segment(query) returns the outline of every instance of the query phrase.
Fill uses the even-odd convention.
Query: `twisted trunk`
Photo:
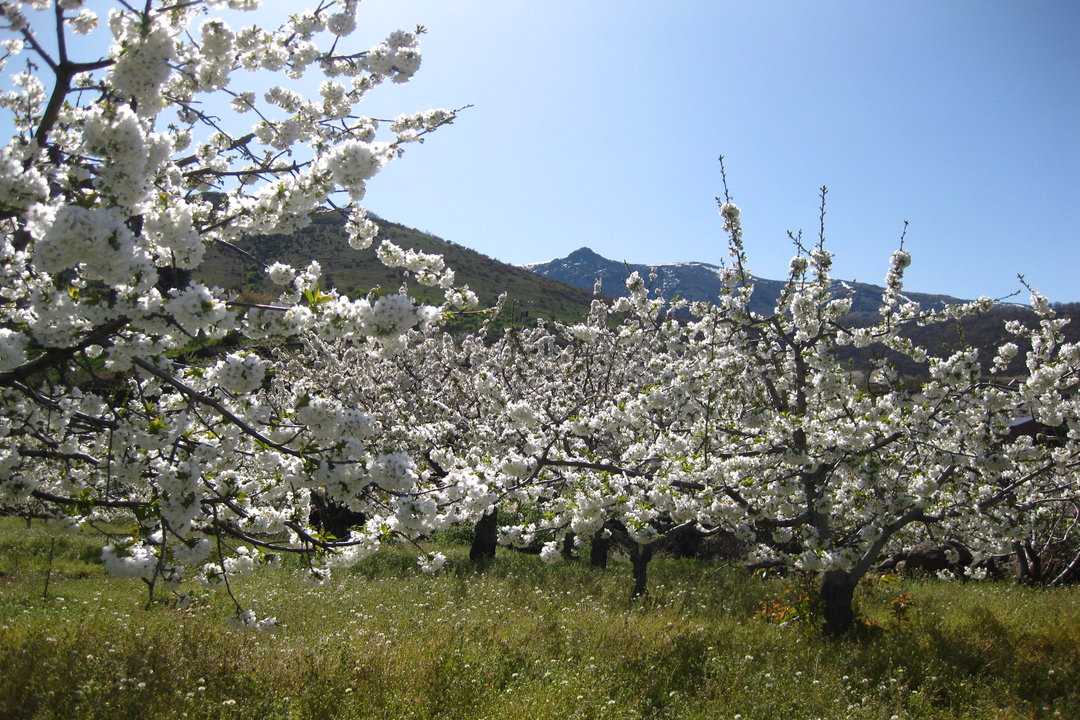
[[[571,532],[567,532],[563,539],[561,550],[561,554],[564,560],[570,560],[574,559],[573,551],[575,544],[575,535]]]
[[[495,557],[497,542],[497,510],[493,508],[489,513],[485,515],[475,524],[473,538],[470,549],[469,558],[472,563],[480,563],[488,561]]]
[[[647,592],[647,568],[653,554],[653,549],[652,545],[643,545],[635,543],[632,547],[631,554],[631,559],[633,564],[634,584],[631,599],[643,597]]]
[[[345,540],[349,538],[352,528],[365,523],[367,519],[363,513],[355,512],[348,507],[327,497],[320,492],[314,492],[312,496],[311,510],[309,514],[309,521],[323,532],[338,540]]]
[[[610,539],[604,536],[604,530],[602,529],[594,534],[591,541],[590,552],[590,565],[596,568],[607,569],[610,546]]]
[[[673,532],[668,544],[669,551],[675,558],[696,558],[700,556],[703,537],[702,533],[694,526],[686,526],[678,529]]]
[[[593,533],[593,538],[589,545],[589,565],[595,568],[607,569],[607,561],[608,553],[611,548],[611,539],[604,536],[604,528],[601,528]]]
[[[825,634],[833,636],[842,635],[849,631],[854,623],[855,615],[853,605],[853,593],[859,579],[849,572],[833,570],[825,573],[821,589],[821,598],[823,603],[825,622]]]
[[[1017,569],[1017,581],[1026,584],[1031,583],[1032,579],[1031,569],[1028,562],[1028,557],[1024,546],[1018,542],[1013,542],[1013,549],[1016,555]]]

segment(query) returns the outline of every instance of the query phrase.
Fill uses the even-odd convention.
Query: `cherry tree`
[[[1021,537],[1036,507],[1075,500],[1080,492],[1075,470],[1080,464],[1076,385],[1080,347],[1061,341],[1062,320],[1055,318],[1045,298],[1033,292],[1032,303],[1041,320],[1039,330],[1027,331],[1018,323],[1009,330],[1029,337],[1033,348],[1027,359],[1029,374],[1024,382],[1008,384],[993,380],[1017,351],[1013,343],[1000,348],[992,361],[970,347],[946,357],[934,357],[903,334],[906,328],[952,320],[991,308],[990,299],[929,310],[904,298],[902,280],[912,256],[902,246],[892,255],[877,323],[861,327],[850,323],[851,298],[831,280],[832,257],[825,245],[825,192],[822,188],[821,232],[811,248],[793,234],[796,255],[773,313],[762,315],[748,309],[754,282],[744,249],[740,212],[727,195],[717,202],[729,237],[730,263],[725,272],[725,289],[717,303],[692,306],[693,319],[686,327],[686,348],[660,392],[689,398],[694,410],[682,442],[668,450],[646,510],[680,519],[691,513],[705,531],[729,530],[754,549],[753,557],[821,574],[826,631],[839,634],[852,627],[854,587],[887,550],[914,541],[916,528],[933,529],[972,545],[977,555],[998,552]],[[878,346],[926,366],[930,380],[914,391],[886,361],[880,364],[866,383],[846,366],[840,351]],[[1026,413],[1049,426],[1065,426],[1063,441],[1052,447],[1009,438],[1009,422]]]
[[[406,415],[400,426],[410,431],[395,442],[417,458],[417,472],[441,488],[439,524],[478,517],[472,554],[476,560],[493,553],[496,528],[502,544],[540,554],[548,562],[572,553],[580,540],[591,539],[595,564],[605,563],[604,547],[614,538],[635,558],[636,595],[644,592],[647,560],[667,529],[657,517],[636,518],[632,498],[648,497],[658,472],[656,442],[669,450],[680,442],[683,398],[662,399],[649,390],[666,382],[671,354],[685,345],[684,330],[675,313],[686,305],[648,296],[640,276],[629,279],[630,296],[611,305],[597,296],[585,321],[571,325],[541,322],[491,338],[486,329],[455,341],[414,331],[408,335],[409,350],[381,364],[361,363],[337,343],[303,348],[286,366],[294,384],[318,385],[319,397],[353,398],[375,416],[382,412]],[[339,496],[336,500],[349,505],[351,497]]]
[[[448,488],[456,483],[458,496],[473,498],[456,504],[460,519],[480,517],[473,555],[490,555],[495,538],[498,506],[507,510],[510,517],[546,516],[546,522],[504,523],[501,534],[504,544],[536,550],[543,543],[542,557],[550,558],[558,538],[591,536],[601,531],[606,517],[594,512],[571,523],[561,510],[566,498],[575,498],[575,488],[593,493],[591,475],[606,472],[608,459],[639,443],[628,419],[641,414],[628,406],[662,363],[658,344],[659,328],[678,328],[678,323],[646,321],[647,312],[635,313],[638,323],[613,334],[608,327],[609,306],[597,298],[587,321],[573,325],[539,322],[534,327],[512,329],[495,338],[487,328],[454,341],[440,334],[409,333],[409,350],[380,364],[360,363],[338,343],[306,347],[284,366],[296,384],[319,385],[318,395],[351,399],[373,412],[404,416],[399,426],[409,431],[397,441],[417,458],[418,471]],[[580,495],[570,503],[586,503],[598,511],[605,502]],[[635,283],[635,296],[644,299],[640,278]],[[493,320],[502,304],[488,311]],[[657,302],[643,302],[655,311]]]
[[[676,520],[651,511],[656,478],[669,474],[674,449],[683,445],[690,399],[680,394],[673,374],[677,359],[686,346],[685,326],[678,318],[686,302],[671,302],[647,292],[644,280],[635,272],[626,281],[628,295],[610,303],[595,298],[585,323],[534,329],[528,336],[532,346],[556,348],[548,357],[534,357],[523,373],[532,396],[517,402],[535,410],[522,416],[531,441],[520,450],[527,458],[529,492],[516,499],[519,505],[539,508],[534,520],[502,528],[503,540],[512,544],[530,544],[540,538],[547,539],[540,556],[552,562],[560,558],[559,544],[568,549],[567,538],[592,540],[593,564],[606,564],[606,548],[612,540],[627,550],[634,564],[634,596],[645,593],[647,565],[658,542],[691,518]]]
[[[286,339],[308,336],[352,345],[357,362],[377,363],[404,351],[409,330],[434,328],[445,314],[475,305],[476,298],[439,259],[380,243],[379,260],[444,293],[443,307],[418,305],[404,292],[355,299],[320,287],[320,267],[261,266],[235,243],[242,237],[299,231],[316,211],[341,212],[353,248],[371,247],[378,229],[360,206],[368,181],[409,146],[456,118],[455,110],[430,110],[383,121],[356,112],[363,97],[381,86],[407,82],[420,67],[420,29],[394,32],[367,50],[345,49],[357,27],[356,0],[325,0],[274,28],[229,26],[220,11],[253,11],[256,0],[118,3],[101,19],[78,0],[0,1],[9,90],[0,97],[15,132],[0,152],[0,495],[6,503],[39,502],[64,509],[87,522],[125,512],[140,520],[135,538],[115,537],[104,552],[109,571],[142,578],[151,586],[192,574],[217,582],[254,564],[263,549],[348,562],[396,535],[407,536],[436,512],[412,459],[393,447],[398,419],[312,393],[306,384],[280,382],[270,347]],[[210,246],[241,254],[281,289],[276,302],[256,305],[198,281],[199,268]],[[367,513],[368,525],[346,538],[322,538],[308,523],[312,492],[343,489]],[[109,49],[101,56],[80,57],[80,36],[106,37]],[[260,94],[244,89],[248,76],[280,80]],[[294,86],[322,78],[316,97],[304,97]],[[261,622],[237,603],[238,619],[249,626]]]
[[[793,234],[796,255],[774,311],[764,315],[749,310],[754,281],[744,247],[740,211],[725,193],[719,204],[731,251],[723,292],[715,303],[673,303],[647,293],[639,276],[627,279],[630,294],[611,309],[629,311],[617,325],[601,320],[589,326],[588,339],[621,382],[584,405],[585,415],[538,414],[532,422],[552,440],[534,443],[529,461],[536,490],[530,498],[544,509],[539,520],[503,530],[510,540],[529,542],[541,534],[609,528],[625,534],[635,566],[635,595],[644,590],[646,565],[653,549],[682,527],[732,534],[750,550],[750,560],[819,574],[827,632],[844,633],[854,622],[853,596],[858,582],[888,552],[911,546],[927,536],[963,542],[979,559],[1014,552],[1025,562],[1024,541],[1043,526],[1053,508],[1075,508],[1080,492],[1076,472],[1080,459],[1077,383],[1080,348],[1063,340],[1064,323],[1040,294],[1031,291],[1038,327],[1012,322],[1006,329],[1028,342],[1027,377],[1020,381],[998,380],[1019,350],[1014,342],[982,354],[972,347],[938,358],[910,340],[906,330],[991,310],[990,299],[939,308],[922,308],[903,295],[903,276],[912,259],[903,245],[892,255],[877,323],[854,325],[849,292],[831,279],[832,255],[826,250],[823,187],[820,232],[812,247]],[[564,356],[530,376],[535,408],[581,392]],[[849,368],[844,352],[863,352],[874,347],[925,366],[928,380],[915,390],[888,361],[880,361],[868,379]],[[1024,414],[1059,432],[1050,443],[1010,435],[1011,422]],[[619,347],[640,349],[627,363],[617,361]],[[550,542],[545,557],[556,561],[555,542]],[[677,321],[678,311],[690,311],[688,322]],[[545,377],[562,381],[543,389]]]

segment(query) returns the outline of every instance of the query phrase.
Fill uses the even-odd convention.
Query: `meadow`
[[[605,572],[576,561],[544,566],[537,557],[505,551],[480,572],[468,564],[466,547],[445,539],[440,548],[452,559],[448,570],[433,578],[420,573],[407,549],[379,554],[317,586],[289,567],[263,568],[233,584],[238,597],[253,600],[257,614],[277,616],[279,626],[271,633],[231,628],[232,604],[223,588],[193,589],[191,603],[182,609],[164,600],[146,608],[146,590],[138,580],[106,577],[99,561],[101,539],[89,531],[66,529],[57,524],[6,519],[0,521],[0,718],[537,718],[831,719],[1080,717],[1080,588],[1035,589],[1004,582],[959,583],[930,579],[870,578],[857,597],[863,626],[841,641],[823,637],[802,579],[760,577],[735,566],[659,557],[653,564],[649,597],[629,602],[629,564],[617,558]]]

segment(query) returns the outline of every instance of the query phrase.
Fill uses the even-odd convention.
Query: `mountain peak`
[[[653,265],[618,262],[603,257],[588,247],[581,247],[564,258],[528,266],[533,272],[584,290],[589,290],[598,277],[604,281],[604,294],[619,295],[627,294],[623,282],[630,272],[637,271],[651,289],[660,291],[668,298],[676,297],[711,302],[716,300],[721,292],[723,282],[721,269],[713,264],[695,261]],[[840,281],[834,281],[834,291],[838,294],[851,293],[855,312],[877,312],[882,300],[883,287],[861,283],[854,283],[846,289]],[[754,277],[755,289],[751,299],[751,310],[765,314],[772,313],[784,282]],[[905,293],[906,296],[927,308],[937,308],[947,303],[960,301],[949,296],[923,293]]]
[[[569,254],[566,259],[582,260],[586,259],[591,260],[596,259],[607,260],[587,246],[583,246]]]

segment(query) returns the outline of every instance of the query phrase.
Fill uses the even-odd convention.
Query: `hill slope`
[[[468,284],[479,296],[483,306],[493,305],[500,292],[509,292],[513,317],[518,321],[538,318],[574,320],[585,316],[591,297],[591,293],[493,259],[475,251],[424,232],[371,216],[380,226],[379,238],[387,239],[404,248],[443,255],[449,267],[456,271],[456,284]],[[338,213],[324,212],[316,214],[310,226],[293,235],[272,235],[247,238],[237,244],[264,265],[279,261],[302,267],[314,257],[322,266],[324,287],[334,287],[352,297],[362,296],[372,289],[395,290],[400,283],[400,275],[378,262],[373,250],[357,251],[348,246],[342,217]],[[240,289],[250,296],[268,299],[276,293],[258,264],[229,248],[213,247],[208,250],[206,259],[196,275],[202,282],[222,287]],[[417,285],[409,292],[424,299],[434,299],[435,292]]]
[[[540,318],[574,322],[587,313],[594,279],[600,276],[606,296],[625,294],[624,278],[635,269],[647,280],[651,266],[611,261],[584,247],[565,258],[522,268],[503,263],[472,250],[421,231],[375,217],[381,236],[403,247],[442,255],[456,272],[457,284],[467,284],[477,292],[483,306],[491,306],[500,292],[508,292],[512,301],[500,324],[526,324]],[[279,261],[301,267],[313,258],[321,262],[325,284],[357,298],[374,288],[396,290],[401,276],[379,263],[373,250],[357,251],[348,246],[342,218],[336,213],[318,213],[309,227],[292,235],[271,235],[248,238],[237,244],[264,265]],[[1026,306],[998,306],[991,313],[962,321],[911,330],[912,338],[935,354],[946,355],[969,344],[982,349],[981,360],[988,367],[996,346],[1011,339],[1004,331],[1004,321],[1014,319],[1032,325],[1037,320]],[[204,283],[242,290],[251,299],[268,300],[277,295],[259,265],[239,253],[217,246],[208,250],[207,259],[196,275]],[[712,300],[719,293],[718,267],[705,263],[684,263],[658,266],[656,284],[668,297],[679,296],[697,300]],[[882,288],[864,283],[849,283],[856,293],[851,321],[860,324],[874,322]],[[866,369],[875,358],[888,358],[897,363],[904,374],[922,377],[926,370],[877,347],[856,353],[846,349],[842,354],[855,368]],[[783,282],[756,277],[751,309],[761,313],[771,313]],[[1063,315],[1077,319],[1066,328],[1067,338],[1080,341],[1080,303],[1060,307]],[[911,293],[907,296],[929,308],[958,300],[942,294]],[[436,300],[435,292],[416,285],[409,291],[425,300]],[[1010,371],[1023,374],[1022,353]]]

